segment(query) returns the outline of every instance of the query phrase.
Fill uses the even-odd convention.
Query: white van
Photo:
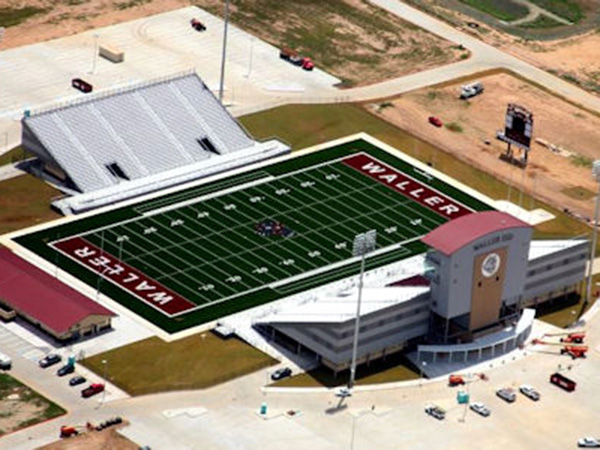
[[[3,370],[7,370],[11,369],[12,365],[12,361],[10,357],[4,354],[0,353],[0,369]]]

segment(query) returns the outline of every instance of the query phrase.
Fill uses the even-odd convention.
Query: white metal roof
[[[572,239],[568,240],[532,240],[530,246],[528,258],[530,261],[550,255],[556,252],[562,251],[562,250],[580,245],[586,241],[583,239]]]
[[[337,296],[323,296],[303,304],[289,307],[260,319],[264,323],[318,323],[341,323],[355,318],[358,298],[358,289],[354,288]],[[422,294],[428,292],[430,287],[398,287],[364,288],[362,293],[361,310],[361,316],[405,302],[409,301]]]

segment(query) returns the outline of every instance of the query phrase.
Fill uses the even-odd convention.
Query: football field
[[[16,241],[169,332],[174,332],[357,273],[357,259],[352,256],[353,239],[359,233],[377,229],[377,250],[369,257],[368,268],[378,267],[423,252],[426,248],[418,239],[448,220],[490,207],[419,168],[363,140],[357,140],[269,165],[142,202],[21,236]]]

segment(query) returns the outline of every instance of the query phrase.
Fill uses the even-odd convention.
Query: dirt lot
[[[561,209],[565,207],[586,217],[592,217],[593,204],[590,200],[597,188],[592,179],[589,166],[592,159],[598,155],[597,144],[600,140],[600,118],[547,93],[541,89],[508,74],[498,73],[481,78],[485,87],[485,93],[468,101],[459,101],[460,83],[449,84],[438,88],[422,90],[407,94],[393,101],[392,106],[380,109],[380,115],[393,123],[472,164],[516,186],[524,184],[525,190]],[[558,154],[537,143],[533,144],[528,167],[525,172],[499,160],[499,156],[506,148],[506,144],[495,139],[496,131],[503,128],[507,103],[517,103],[531,110],[534,115],[534,138],[540,138],[561,148],[566,153]],[[441,128],[435,128],[427,122],[430,115],[438,116],[446,125]],[[513,202],[518,202],[518,189],[513,189],[510,194]],[[566,156],[567,151],[573,155]]]
[[[117,430],[128,425],[124,424],[120,426],[114,426],[101,431],[93,431],[74,437],[59,440],[51,444],[38,448],[38,450],[104,450],[108,449],[113,450],[138,450],[139,446],[117,433]]]
[[[314,59],[317,65],[343,80],[345,86],[363,85],[441,65],[469,57],[468,52],[460,50],[451,44],[369,4],[367,0],[303,0],[300,5],[296,2],[280,2],[276,0],[237,0],[232,2],[231,17],[232,22],[276,46],[295,48]],[[6,0],[0,3],[0,23],[3,17],[15,24],[7,28],[1,48],[8,48],[33,43],[116,23],[135,19],[191,5],[198,5],[217,15],[222,15],[224,2],[220,0]]]

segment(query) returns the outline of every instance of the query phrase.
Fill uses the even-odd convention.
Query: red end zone
[[[166,314],[173,315],[192,309],[197,306],[144,274],[138,270],[126,264],[109,254],[101,250],[81,237],[76,237],[54,243],[52,246],[106,279],[111,281],[143,301]]]
[[[362,153],[350,157],[343,160],[343,163],[366,175],[382,184],[387,186],[433,211],[445,217],[452,219],[457,218],[472,213],[473,211],[446,196],[419,182],[399,171],[382,163],[368,155]]]

